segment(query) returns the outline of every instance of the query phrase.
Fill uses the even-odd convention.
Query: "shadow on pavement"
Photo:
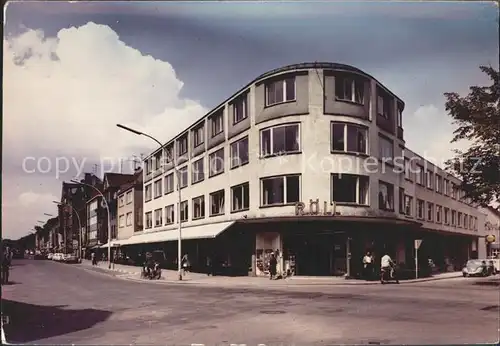
[[[500,280],[489,280],[487,281],[480,281],[474,282],[475,285],[484,286],[500,286]]]
[[[93,309],[75,310],[66,310],[61,308],[65,306],[44,306],[24,303],[2,299],[2,315],[8,318],[8,324],[4,324],[4,329],[8,343],[25,343],[47,338],[66,334],[90,328],[100,322],[107,320],[112,315],[110,311],[97,310]]]

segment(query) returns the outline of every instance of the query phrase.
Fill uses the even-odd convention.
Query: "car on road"
[[[69,264],[74,263],[79,263],[78,257],[72,254],[65,254],[63,260],[64,262]]]
[[[463,277],[482,276],[486,276],[490,275],[490,270],[485,260],[475,259],[473,260],[469,260],[466,264],[462,270]]]
[[[61,253],[54,253],[52,257],[52,260],[57,261],[61,261],[63,260],[63,256],[65,256]]]
[[[52,253],[48,253],[47,255],[47,259],[50,260],[52,260],[54,254]]]

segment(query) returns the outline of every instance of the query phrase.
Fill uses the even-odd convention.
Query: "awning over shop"
[[[216,223],[198,226],[184,227],[182,229],[182,240],[195,239],[208,239],[217,237],[220,234],[235,223],[235,221],[230,221],[226,222]],[[139,235],[135,235],[128,239],[120,242],[120,245],[128,245],[160,242],[173,241],[178,239],[178,229],[171,230],[168,230],[156,232],[147,232]]]
[[[120,243],[117,241],[111,241],[111,247],[115,247],[120,246]],[[100,246],[100,248],[108,248],[110,243],[109,242],[105,244]]]

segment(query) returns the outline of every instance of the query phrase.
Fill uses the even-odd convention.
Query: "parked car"
[[[61,261],[63,260],[63,256],[65,256],[61,253],[54,253],[52,257],[52,260],[57,261]]]
[[[48,253],[47,255],[47,259],[50,260],[52,260],[54,254],[52,253]]]
[[[490,275],[491,268],[490,270],[485,260],[475,259],[473,260],[469,260],[466,264],[462,270],[463,275],[464,277],[481,276],[486,276]]]
[[[75,255],[71,254],[65,254],[63,260],[64,262],[69,264],[74,263],[79,263],[79,259]]]

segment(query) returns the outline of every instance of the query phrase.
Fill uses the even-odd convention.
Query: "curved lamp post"
[[[111,218],[109,206],[107,201],[105,197],[101,191],[97,188],[95,186],[78,181],[73,179],[74,180],[69,180],[73,183],[82,185],[87,186],[91,188],[97,192],[99,196],[101,196],[104,202],[105,207],[107,211],[108,235],[108,268],[111,269]]]
[[[59,206],[66,206],[71,208],[72,212],[76,214],[78,222],[79,228],[79,258],[82,258],[82,227],[80,217],[78,213],[73,207],[72,205],[58,202],[57,201],[53,201],[53,203],[57,204]]]
[[[177,179],[178,199],[178,254],[178,278],[181,282],[182,278],[182,268],[181,264],[182,254],[182,223],[180,218],[181,212],[181,206],[182,198],[180,184],[180,173],[176,165],[175,166],[174,158],[170,156],[170,158],[174,164],[174,170],[176,174]],[[117,123],[117,127],[130,132],[137,135],[141,135],[146,137],[156,142],[160,147],[162,151],[163,159],[162,161],[167,158],[167,152],[164,145],[158,140],[152,136],[148,134],[139,131]],[[163,173],[165,173],[165,165],[162,163]]]

